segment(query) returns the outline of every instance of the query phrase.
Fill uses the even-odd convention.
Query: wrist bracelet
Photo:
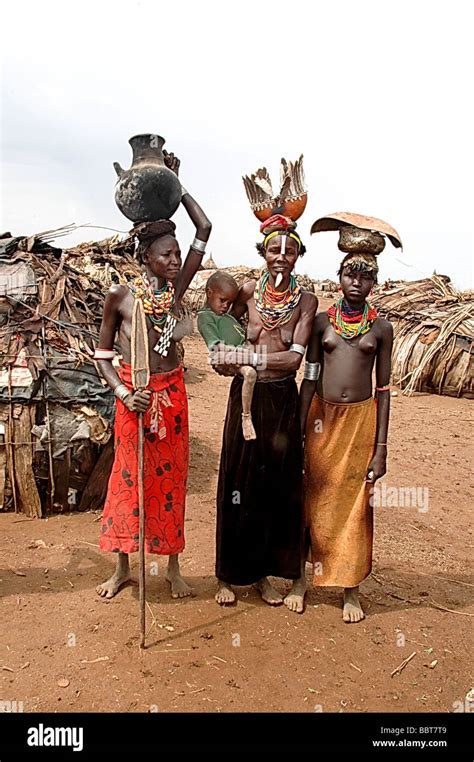
[[[127,397],[131,395],[131,393],[129,389],[122,383],[121,383],[116,386],[114,390],[114,394],[117,398],[123,402]]]
[[[205,253],[206,247],[207,242],[201,240],[195,237],[190,247],[203,254]]]
[[[318,380],[320,374],[321,364],[317,362],[313,363],[307,361],[305,362],[304,377],[305,380],[314,381]]]
[[[188,194],[188,191],[183,187],[185,186],[181,185],[181,190],[182,198],[183,196]]]
[[[377,441],[376,446],[382,446],[387,447],[387,444],[385,443],[378,442]]]

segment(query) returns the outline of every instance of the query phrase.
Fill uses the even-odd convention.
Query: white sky
[[[304,152],[309,195],[307,210],[297,226],[309,250],[296,269],[316,277],[334,277],[341,255],[337,248],[337,233],[308,234],[315,218],[334,211],[352,211],[380,217],[396,227],[404,243],[403,254],[388,243],[380,258],[381,276],[412,279],[438,272],[449,274],[458,287],[472,287],[472,134],[472,32],[469,0],[391,0],[287,2],[186,0],[117,2],[83,0],[79,3],[18,1],[2,11],[2,191],[0,229],[27,235],[76,221],[126,230],[131,226],[114,205],[115,160],[128,168],[131,158],[128,137],[150,131],[166,137],[166,148],[181,156],[181,180],[214,222],[210,248],[218,265],[261,263],[253,245],[260,237],[240,177],[265,164],[277,186],[280,156],[294,159]],[[185,251],[194,234],[183,209],[175,215],[180,243]],[[83,230],[57,242],[60,246],[109,235],[105,230]]]

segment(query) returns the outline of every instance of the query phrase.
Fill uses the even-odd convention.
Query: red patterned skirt
[[[144,486],[145,508],[145,552],[169,555],[180,553],[185,547],[184,528],[185,503],[189,455],[188,405],[182,366],[169,372],[151,375],[148,388],[153,391],[152,404],[144,416]],[[137,482],[138,466],[138,414],[129,411],[121,401],[117,399],[115,425],[115,456],[102,517],[100,541],[100,550],[129,553],[138,551],[139,527],[138,488]],[[132,390],[130,365],[122,364],[119,374],[123,383]]]

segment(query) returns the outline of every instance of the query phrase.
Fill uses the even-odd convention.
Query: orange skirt
[[[309,529],[311,541],[311,559],[313,563],[313,582],[315,586],[355,587],[370,573],[372,565],[373,515],[370,499],[372,485],[365,480],[368,468],[374,453],[376,426],[376,404],[373,398],[357,403],[335,403],[326,401],[315,395],[308,414],[305,445],[304,490],[304,504],[306,525]]]

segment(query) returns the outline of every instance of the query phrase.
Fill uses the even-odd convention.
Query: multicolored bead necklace
[[[139,277],[135,278],[130,285],[130,289],[134,297],[142,301],[145,313],[149,318],[156,330],[160,332],[165,324],[169,313],[171,312],[175,299],[175,289],[172,281],[167,281],[161,289],[153,289],[146,273],[142,273]]]
[[[363,308],[354,310],[345,302],[344,297],[341,297],[337,302],[328,309],[328,318],[335,331],[344,339],[350,340],[369,331],[377,317],[378,314],[376,309],[366,302]]]
[[[265,270],[256,284],[254,295],[256,308],[262,321],[264,328],[268,331],[285,324],[291,319],[293,313],[301,298],[301,289],[297,282],[296,278],[292,273],[290,276],[290,282],[288,288],[282,292],[278,291],[269,285],[269,271]]]

